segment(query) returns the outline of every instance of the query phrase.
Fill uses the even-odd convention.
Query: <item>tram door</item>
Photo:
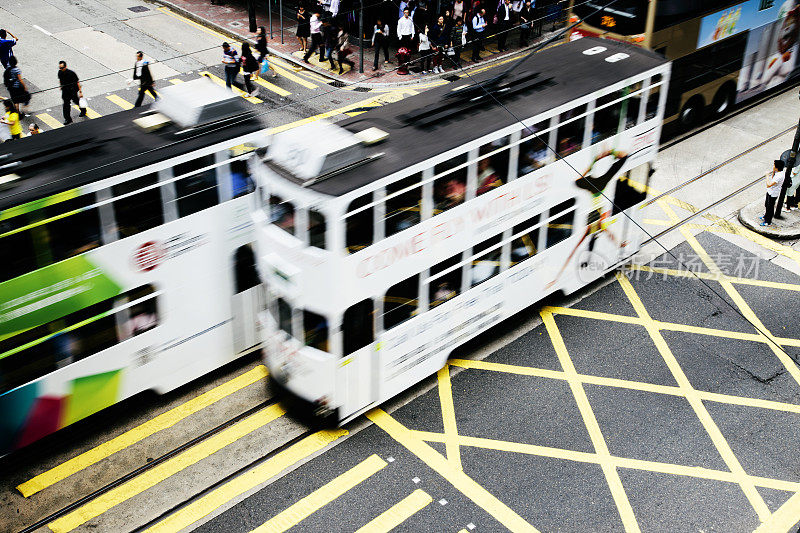
[[[258,342],[256,317],[263,297],[263,292],[259,290],[260,284],[255,264],[255,258],[252,248],[249,244],[238,248],[234,257],[234,293],[232,297],[232,317],[234,348],[236,354],[255,346]]]
[[[618,177],[614,197],[613,215],[617,220],[617,224],[622,226],[619,232],[619,242],[617,262],[622,261],[637,251],[646,236],[641,227],[641,204],[646,200],[650,177],[654,172],[651,163],[645,163],[628,171]]]
[[[375,401],[377,388],[373,380],[376,361],[373,360],[375,335],[374,321],[375,317],[374,302],[369,298],[353,305],[344,312],[341,326],[343,354],[339,368],[339,378],[338,382],[343,390],[339,392],[342,403],[342,412],[340,418],[346,417]]]

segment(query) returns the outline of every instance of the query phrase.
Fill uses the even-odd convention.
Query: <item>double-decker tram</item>
[[[204,79],[162,89],[154,108],[132,110],[0,145],[0,426],[0,456],[144,390],[169,391],[228,362],[257,344],[255,326],[258,292],[252,247],[252,224],[248,204],[253,188],[248,167],[249,154],[265,137],[263,124],[231,93]]]
[[[671,81],[665,116],[665,128],[671,131],[691,128],[706,119],[721,116],[730,111],[735,104],[796,79],[800,71],[800,3],[796,0],[620,0],[612,3],[603,0],[571,0],[569,20],[580,23],[570,34],[570,40],[586,36],[601,36],[610,40],[632,42],[657,52],[673,62]]]
[[[621,43],[584,39],[549,49],[527,58],[506,75],[489,80],[490,73],[479,74],[335,124],[316,122],[274,135],[265,156],[254,162],[256,261],[267,295],[267,308],[259,313],[266,363],[273,377],[289,391],[343,422],[399,393],[443,366],[451,350],[555,290],[572,291],[599,277],[636,251],[643,237],[637,223],[658,145],[670,65],[656,54]]]

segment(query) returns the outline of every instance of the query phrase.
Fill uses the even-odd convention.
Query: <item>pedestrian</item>
[[[4,100],[3,102],[5,109],[5,114],[0,121],[8,126],[11,139],[21,139],[22,129],[19,114],[16,109],[15,105],[9,100]]]
[[[300,51],[304,53],[308,48],[308,38],[310,35],[310,26],[309,15],[306,11],[304,5],[300,4],[298,8],[297,15],[297,26],[296,35],[301,47]]]
[[[772,224],[775,208],[776,201],[781,191],[784,178],[783,172],[785,165],[782,160],[775,160],[773,168],[766,176],[766,182],[767,192],[765,200],[765,214],[761,218],[761,226],[768,226]]]
[[[351,71],[356,66],[352,60],[347,59],[347,57],[352,51],[348,45],[349,37],[348,33],[344,29],[338,30],[338,38],[336,46],[337,59],[339,66],[339,75],[344,74],[343,64],[349,64]]]
[[[21,71],[18,66],[18,62],[17,57],[11,56],[8,60],[8,67],[4,72],[4,83],[9,92],[10,98],[19,112],[22,106],[26,106],[30,103],[31,96],[23,79]]]
[[[68,125],[72,123],[70,104],[73,103],[79,106],[80,112],[79,117],[87,117],[87,107],[81,107],[83,97],[82,88],[77,74],[73,71],[67,68],[67,63],[63,60],[59,62],[59,68],[58,77],[61,90],[63,116],[65,121],[64,124]]]
[[[329,60],[331,70],[335,70],[336,66],[333,54],[338,47],[339,28],[335,25],[335,20],[332,19],[328,20],[324,20],[323,25],[324,55],[321,59],[321,61]]]
[[[253,55],[249,43],[242,43],[241,63],[246,91],[252,98],[258,94],[258,89],[253,86],[252,78],[260,69],[259,63]]]
[[[465,14],[465,2],[462,0],[455,0],[453,4],[452,11],[452,16],[453,22],[459,18],[463,18]]]
[[[385,63],[390,63],[389,58],[388,46],[389,32],[389,26],[383,23],[381,18],[377,18],[373,31],[372,42],[375,52],[373,67],[373,71],[378,70],[380,50],[383,50]]]
[[[512,15],[511,0],[504,0],[499,7],[496,15],[497,19],[498,48],[501,53],[508,50],[506,46],[508,35],[512,25]]]
[[[419,34],[423,32],[425,27],[429,24],[429,19],[427,5],[425,2],[420,2],[416,9],[413,12],[411,18],[416,35],[415,36],[417,39]]]
[[[450,30],[446,24],[447,17],[443,15],[438,17],[437,22],[429,32],[429,37],[431,41],[434,52],[433,59],[433,73],[443,73],[442,63],[444,54],[449,45],[450,39]]]
[[[319,48],[320,52],[320,61],[324,61],[324,45],[322,39],[322,26],[321,13],[318,8],[312,15],[310,19],[310,28],[311,46],[307,49],[302,61],[307,63],[311,55]]]
[[[142,105],[146,91],[149,92],[154,99],[158,101],[158,96],[154,88],[154,81],[149,68],[149,62],[144,59],[143,51],[138,51],[136,55],[136,60],[134,68],[133,79],[138,80],[140,84],[137,98],[134,107],[138,107]]]
[[[520,47],[527,47],[530,38],[532,25],[534,17],[534,14],[531,0],[525,0],[524,5],[519,12],[520,24]]]
[[[488,24],[485,22],[485,9],[480,9],[472,19],[473,43],[473,51],[471,59],[475,62],[481,60],[480,53],[483,47],[482,42],[484,33]]]
[[[418,37],[419,41],[418,49],[420,56],[420,69],[422,74],[426,74],[431,70],[432,54],[430,39],[428,35],[429,31],[428,26],[424,26],[424,30],[420,32]]]
[[[257,30],[256,35],[256,40],[255,49],[259,54],[257,60],[260,65],[266,57],[268,53],[267,40],[268,39],[266,30],[264,26],[260,26]]]
[[[4,69],[8,67],[8,59],[13,56],[13,52],[12,47],[17,44],[18,40],[15,36],[5,29],[0,29],[0,63],[2,63]]]
[[[399,41],[399,48],[406,47],[410,53],[414,35],[414,26],[410,14],[410,10],[406,7],[403,11],[403,16],[398,20],[397,29],[397,37]]]
[[[222,62],[224,64],[225,70],[226,85],[230,90],[235,82],[240,68],[238,55],[237,51],[230,46],[226,41],[222,45],[223,53]]]
[[[35,135],[41,133],[39,128],[37,124],[32,122],[29,126],[29,135]]]
[[[453,63],[456,69],[461,69],[461,55],[462,48],[465,43],[465,28],[462,17],[458,17],[452,30],[450,36],[449,48],[446,53],[447,56]]]

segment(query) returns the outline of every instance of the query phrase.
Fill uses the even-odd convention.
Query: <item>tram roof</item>
[[[159,130],[149,132],[133,124],[133,120],[148,112],[144,107],[112,114],[21,139],[0,144],[0,176],[15,173],[20,177],[4,187],[0,183],[0,210],[127,172],[250,133],[265,128],[264,124],[242,107],[239,120],[234,119],[222,125],[199,125],[193,130],[177,135],[183,128],[171,123]]]
[[[495,104],[451,115],[439,125],[423,126],[414,121],[405,122],[401,117],[420,109],[437,106],[456,88],[470,81],[483,82],[497,75],[500,67],[463,77],[460,81],[448,84],[373,110],[336,124],[354,133],[373,127],[389,133],[388,140],[369,147],[368,153],[384,153],[380,158],[309,185],[311,189],[327,195],[339,196],[365,186],[377,179],[390,175],[416,163],[453,149],[467,142],[507,127],[522,119],[527,119],[666,63],[663,57],[638,47],[614,41],[591,38],[584,39],[549,48],[526,59],[511,75],[511,81],[522,80],[533,72],[540,72],[538,79],[552,78],[551,82],[525,95],[502,99],[503,107]],[[631,57],[611,64],[601,59],[618,52],[628,53]],[[598,44],[609,50],[596,55],[587,55],[582,52]]]

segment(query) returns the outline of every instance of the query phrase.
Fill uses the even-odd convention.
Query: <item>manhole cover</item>
[[[346,86],[347,84],[343,82],[337,80],[333,80],[328,83],[330,85],[338,88],[342,88]]]
[[[353,89],[353,90],[357,92],[368,92],[372,90],[372,88],[368,87],[357,87]]]
[[[144,6],[132,6],[134,7],[129,7],[128,10],[139,13],[140,12],[145,12],[150,10],[150,9]]]
[[[228,25],[232,27],[238,28],[243,26],[243,23],[238,21],[233,21],[228,23]]]

